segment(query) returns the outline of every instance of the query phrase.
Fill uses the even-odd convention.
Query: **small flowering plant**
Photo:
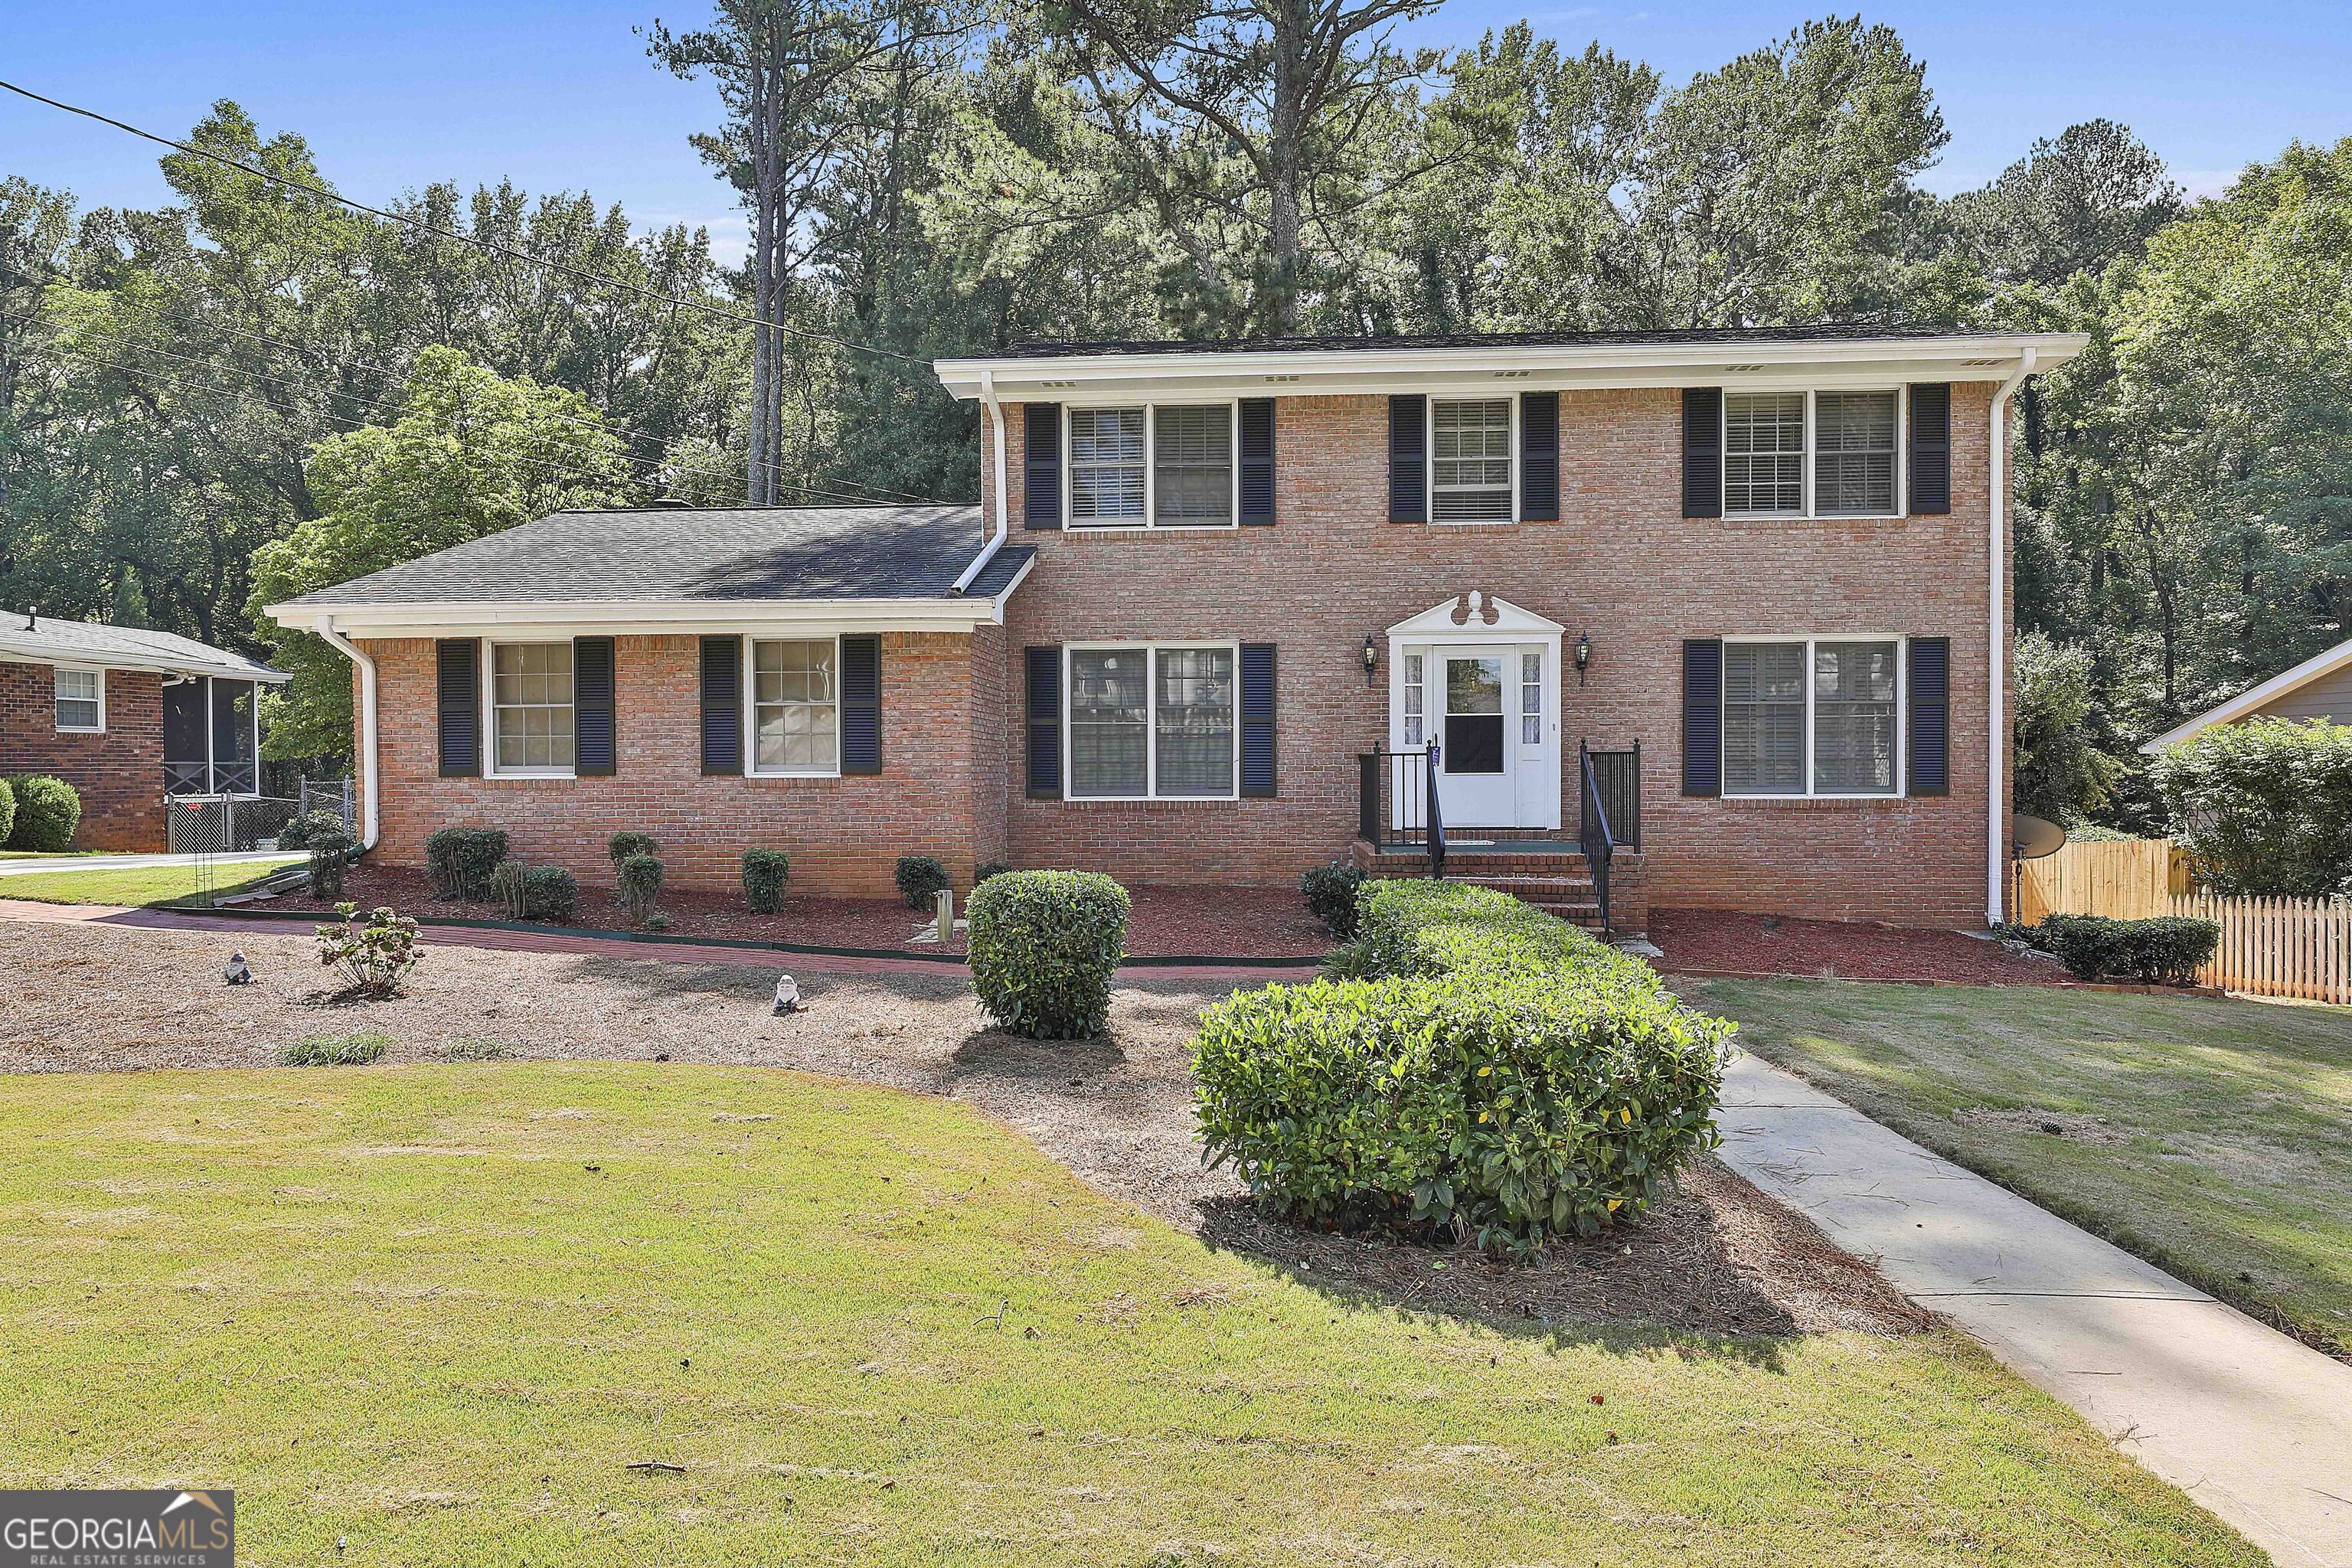
[[[384,906],[373,910],[362,921],[355,902],[336,904],[339,923],[317,926],[321,965],[341,972],[351,994],[372,998],[388,997],[398,994],[401,981],[422,957],[416,946],[417,922]]]

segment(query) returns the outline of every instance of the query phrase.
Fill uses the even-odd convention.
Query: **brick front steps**
[[[1504,891],[1580,926],[1597,931],[1601,923],[1598,896],[1587,859],[1572,840],[1560,840],[1556,847],[1516,840],[1490,847],[1451,846],[1446,856],[1445,878]],[[1643,933],[1648,921],[1639,854],[1620,852],[1612,867],[1612,932],[1620,937]],[[1360,839],[1355,846],[1356,861],[1377,878],[1412,878],[1428,875],[1427,857],[1418,852],[1379,852]]]

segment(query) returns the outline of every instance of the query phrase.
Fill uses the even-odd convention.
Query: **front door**
[[[1516,657],[1508,647],[1445,647],[1433,650],[1441,704],[1439,787],[1441,807],[1448,828],[1511,826],[1517,824],[1517,727],[1508,720]]]

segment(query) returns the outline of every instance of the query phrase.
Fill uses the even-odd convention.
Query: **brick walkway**
[[[676,942],[644,942],[556,931],[529,931],[427,924],[420,925],[419,940],[426,944],[466,946],[494,951],[532,952],[685,963],[788,964],[796,969],[832,973],[934,973],[961,967],[934,959],[856,956]],[[0,898],[0,921],[215,932],[226,939],[257,934],[305,935],[310,927],[299,921],[253,920],[105,905],[62,905]],[[1123,966],[1121,975],[1134,980],[1152,975],[1255,984],[1274,981],[1304,982],[1315,974],[1313,968],[1215,964],[1157,964]]]

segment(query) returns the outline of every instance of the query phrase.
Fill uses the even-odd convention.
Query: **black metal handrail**
[[[1600,800],[1603,806],[1616,848],[1637,852],[1641,847],[1641,743],[1636,740],[1629,749],[1618,751],[1591,750],[1590,754]]]
[[[1423,775],[1428,828],[1428,853],[1432,878],[1442,879],[1445,871],[1446,846],[1438,781],[1440,747],[1433,740],[1428,744]]]
[[[1408,751],[1380,751],[1360,753],[1360,799],[1359,837],[1378,852],[1420,851],[1428,855],[1433,877],[1443,877],[1445,856],[1444,828],[1438,790],[1439,746],[1433,741],[1425,747]]]
[[[1580,741],[1580,845],[1594,884],[1603,938],[1612,936],[1610,872],[1616,846],[1594,764],[1594,755],[1587,743]]]

